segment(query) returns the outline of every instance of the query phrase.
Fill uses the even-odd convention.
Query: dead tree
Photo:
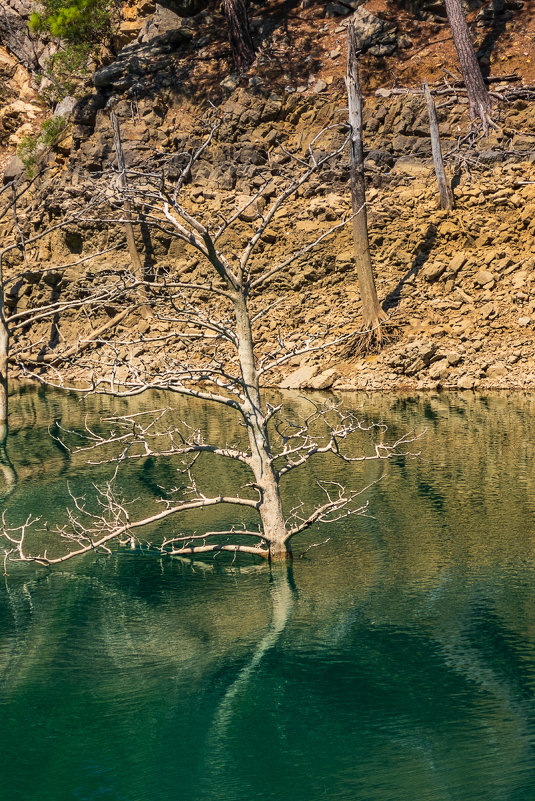
[[[447,179],[445,171],[441,146],[436,108],[435,104],[426,80],[423,85],[424,94],[426,101],[430,125],[430,132],[432,153],[434,166],[440,197],[440,206],[443,210],[450,211],[453,207],[453,196],[450,185]]]
[[[131,215],[130,202],[128,198],[127,188],[127,176],[122,144],[119,121],[115,113],[111,111],[110,115],[117,161],[118,178],[124,200],[124,213],[125,221],[124,225],[128,249],[132,265],[133,274],[141,283],[143,280],[143,270],[139,253],[136,245],[134,231],[131,219]]]
[[[491,123],[492,100],[484,81],[479,64],[477,60],[464,13],[461,4],[461,0],[445,0],[446,10],[459,60],[461,71],[468,95],[469,107],[469,112],[471,119],[480,118],[485,136]]]
[[[81,211],[63,217],[57,223],[33,232],[22,230],[17,214],[17,203],[28,191],[35,179],[24,181],[20,187],[10,183],[0,193],[8,189],[13,193],[0,211],[0,220],[13,214],[13,227],[0,249],[0,447],[5,444],[8,433],[8,402],[10,365],[16,365],[19,370],[33,370],[39,365],[59,365],[88,346],[85,342],[77,342],[64,350],[45,352],[47,343],[41,339],[22,346],[18,341],[18,334],[53,320],[60,321],[67,315],[84,309],[94,316],[114,302],[123,304],[123,310],[93,333],[95,338],[122,320],[127,314],[140,305],[138,294],[139,283],[133,275],[120,279],[116,277],[108,282],[91,287],[80,277],[79,291],[76,297],[44,300],[36,305],[17,311],[6,304],[6,295],[14,285],[20,284],[28,268],[46,278],[50,271],[60,275],[66,271],[117,249],[113,247],[86,256],[74,262],[52,267],[39,265],[37,255],[38,249],[42,242],[59,230],[76,223],[91,210],[91,204],[87,204]],[[5,263],[18,252],[23,254],[22,268],[18,269],[11,267],[7,275]]]
[[[255,58],[255,51],[250,31],[246,4],[244,0],[223,0],[223,9],[227,25],[228,35],[234,66],[237,72],[241,73],[245,72]]]
[[[0,253],[0,446],[4,446],[7,438],[8,430],[8,368],[9,346],[9,329],[7,323],[5,312],[3,272],[2,257]]]
[[[7,558],[53,564],[93,550],[108,549],[111,541],[138,542],[139,531],[181,513],[224,504],[256,513],[259,523],[187,534],[168,535],[157,547],[171,556],[226,552],[250,554],[270,560],[282,560],[291,555],[293,538],[316,523],[333,522],[348,515],[363,514],[367,506],[359,501],[363,488],[348,491],[339,483],[320,482],[325,501],[309,511],[299,501],[288,511],[284,510],[280,482],[292,471],[305,467],[312,457],[329,454],[348,463],[388,458],[411,440],[405,437],[388,444],[381,434],[362,456],[353,457],[344,452],[344,442],[353,434],[370,430],[353,415],[332,404],[311,404],[311,414],[299,422],[287,418],[281,405],[270,405],[260,388],[266,374],[292,359],[332,346],[346,339],[334,327],[309,336],[306,331],[289,345],[281,332],[277,351],[261,354],[255,343],[255,327],[271,311],[273,303],[262,307],[262,291],[273,280],[312,253],[319,244],[353,219],[351,213],[324,232],[315,231],[301,247],[280,259],[258,258],[259,245],[269,241],[268,230],[281,211],[318,170],[342,153],[347,140],[326,156],[314,157],[317,136],[310,145],[308,162],[301,158],[292,161],[291,170],[265,208],[257,213],[269,182],[237,208],[234,195],[212,220],[198,219],[183,188],[194,157],[189,159],[174,187],[162,183],[162,172],[137,174],[138,190],[134,180],[129,181],[129,195],[133,208],[142,205],[146,220],[183,242],[190,255],[186,263],[150,284],[154,320],[163,320],[170,331],[167,341],[184,341],[185,348],[175,353],[164,344],[143,366],[120,354],[143,340],[132,338],[99,343],[98,372],[94,369],[85,390],[127,397],[152,389],[166,390],[228,408],[240,418],[248,441],[217,444],[206,442],[202,431],[191,429],[186,422],[163,428],[163,414],[125,416],[111,420],[107,436],[86,430],[84,443],[76,450],[115,464],[155,457],[177,458],[187,479],[183,487],[173,490],[145,517],[134,519],[127,504],[117,494],[113,481],[100,490],[99,512],[90,514],[83,498],[75,498],[68,525],[58,531],[71,550],[53,559],[45,551],[33,556],[25,541],[33,520],[16,527],[4,526]],[[196,483],[194,467],[198,459],[218,456],[240,463],[251,477],[243,492],[235,495],[206,495]],[[189,276],[190,264],[200,263],[204,271],[203,276]],[[243,243],[239,252],[232,250],[238,240]],[[239,240],[230,236],[238,226]]]
[[[353,213],[353,231],[355,258],[361,298],[364,328],[378,343],[382,338],[381,324],[387,319],[387,315],[382,308],[378,299],[370,253],[366,205],[363,140],[362,133],[362,96],[360,84],[354,23],[348,25],[347,84],[350,133],[350,160],[351,190]]]

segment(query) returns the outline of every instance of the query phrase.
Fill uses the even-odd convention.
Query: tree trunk
[[[113,110],[110,115],[113,130],[114,144],[116,152],[120,186],[123,193],[123,202],[125,217],[127,221],[125,224],[125,230],[128,249],[132,265],[133,272],[137,281],[144,281],[143,269],[135,241],[134,231],[131,221],[131,205],[128,198],[127,189],[128,188],[125,164],[121,138],[119,121]]]
[[[0,446],[4,445],[6,441],[8,432],[8,367],[9,345],[9,331],[5,315],[2,257],[0,254]]]
[[[362,312],[365,329],[370,330],[377,329],[381,322],[388,319],[378,300],[370,254],[367,221],[362,130],[362,99],[358,67],[354,23],[348,26],[347,90],[348,96],[349,123],[351,128],[350,151],[350,165],[353,218],[353,231],[356,265],[362,304]]]
[[[434,165],[440,196],[440,207],[444,210],[450,211],[453,207],[453,195],[445,172],[439,133],[438,121],[435,104],[426,80],[423,85],[424,94],[427,106],[429,118],[432,153]]]
[[[256,368],[249,312],[243,290],[238,290],[234,295],[234,310],[236,321],[236,333],[238,341],[238,357],[242,375],[245,400],[242,406],[242,412],[246,425],[251,451],[251,466],[260,495],[259,511],[264,536],[269,545],[271,559],[283,559],[288,557],[290,553],[288,537],[283,512],[278,477],[273,465],[266,420],[263,412],[259,388],[258,372]]]
[[[228,36],[235,68],[240,73],[245,72],[255,57],[255,51],[250,32],[247,12],[245,0],[223,0],[223,9],[227,24]]]
[[[462,76],[467,90],[469,105],[469,113],[472,120],[479,115],[482,122],[483,131],[487,135],[492,107],[492,101],[483,79],[480,67],[475,54],[468,27],[461,5],[461,0],[445,0],[446,11],[453,36],[454,43],[458,54]]]

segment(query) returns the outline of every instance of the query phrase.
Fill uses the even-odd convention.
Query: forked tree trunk
[[[9,331],[5,315],[4,289],[2,259],[0,254],[0,446],[4,445],[6,441],[8,432],[8,368],[9,346]]]
[[[444,210],[450,211],[453,207],[453,196],[450,185],[447,179],[445,171],[441,146],[436,108],[435,104],[426,80],[423,85],[424,94],[427,106],[429,118],[431,143],[434,166],[440,197],[440,207]]]
[[[288,536],[283,513],[278,477],[273,466],[267,426],[261,402],[258,373],[255,362],[250,317],[243,291],[239,289],[234,295],[234,310],[236,321],[236,332],[238,343],[238,356],[243,380],[245,400],[242,406],[242,412],[246,425],[251,451],[251,466],[260,495],[259,511],[264,536],[269,545],[270,558],[277,560],[286,558],[290,553]]]
[[[235,68],[240,73],[244,72],[249,66],[255,58],[255,51],[250,32],[246,5],[245,0],[223,0],[223,9],[227,24],[228,36]]]
[[[464,13],[461,4],[461,0],[445,0],[446,11],[453,36],[454,43],[459,57],[460,67],[468,96],[469,106],[469,113],[471,118],[480,117],[484,133],[487,135],[491,116],[492,100],[484,81],[479,64],[477,60]]]
[[[350,148],[350,165],[353,218],[353,231],[356,266],[361,297],[364,325],[366,330],[376,330],[380,340],[379,326],[387,317],[378,300],[370,254],[366,206],[362,125],[362,97],[359,76],[355,32],[353,22],[348,28],[347,88],[349,117],[351,131]]]

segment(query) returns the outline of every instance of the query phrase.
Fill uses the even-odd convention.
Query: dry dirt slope
[[[366,131],[372,247],[380,297],[399,328],[396,339],[380,354],[364,358],[343,348],[291,363],[289,385],[381,388],[509,386],[532,387],[535,380],[534,319],[534,170],[531,152],[535,136],[531,103],[519,100],[498,106],[499,129],[486,141],[478,141],[456,166],[452,160],[457,208],[449,217],[437,211],[433,176],[426,159],[429,149],[424,119],[409,97],[376,98],[369,94]],[[210,58],[222,49],[221,28],[205,15],[194,21],[194,38],[152,75],[140,100],[141,122],[129,128],[134,161],[137,146],[157,145],[172,149],[185,109],[194,117],[207,93],[219,92],[229,113],[228,139],[232,146],[274,148],[273,131],[290,143],[306,143],[309,129],[314,129],[345,102],[341,91],[345,32],[343,19],[326,17],[324,5],[286,11],[287,25],[274,27],[266,47],[243,83],[256,86],[247,93],[239,87],[226,98],[218,82],[228,71],[228,58]],[[270,348],[279,329],[288,329],[289,319],[297,332],[306,330],[318,314],[331,319],[344,309],[343,331],[358,330],[360,296],[352,267],[350,238],[347,231],[325,245],[275,289],[287,299],[259,330],[262,349]],[[420,83],[423,77],[438,78],[454,63],[447,29],[439,17],[415,21],[413,13],[369,2],[366,8],[396,21],[399,34],[410,37],[411,43],[385,58],[363,57],[363,75],[368,89]],[[27,216],[37,213],[50,188],[72,185],[61,202],[73,202],[72,174],[84,195],[84,172],[111,159],[105,110],[100,110],[82,137],[80,129],[54,154],[55,168]],[[517,72],[526,84],[532,79],[533,16],[530,4],[515,10],[489,55],[491,74]],[[343,173],[334,176],[335,186],[320,184],[310,198],[300,199],[288,222],[297,242],[313,212],[316,225],[325,224],[349,204]],[[466,124],[462,96],[441,112],[446,149],[453,149]],[[31,285],[22,284],[12,299],[14,309],[45,295],[49,285],[32,277]],[[201,174],[192,186],[200,212],[217,202],[218,183],[208,189]],[[96,97],[126,99],[125,120],[130,114],[129,90],[112,83],[100,88]],[[267,97],[279,97],[281,109],[266,122],[256,113]],[[170,78],[177,70],[188,70],[188,82],[179,93]],[[21,345],[39,339],[43,331],[21,333]],[[240,192],[250,191],[254,172],[239,185]],[[45,256],[52,262],[64,256],[60,247]],[[157,258],[168,261],[170,254],[163,242]],[[266,9],[256,10],[252,21],[265,19]],[[81,322],[73,323],[64,335],[74,336]],[[17,136],[16,125],[6,144],[11,147]],[[315,55],[307,63],[303,51]],[[88,236],[83,248],[92,247]]]

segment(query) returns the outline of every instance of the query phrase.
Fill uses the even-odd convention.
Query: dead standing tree
[[[382,325],[388,318],[378,299],[370,252],[366,204],[362,126],[362,95],[359,76],[355,30],[353,21],[348,27],[347,76],[347,88],[350,130],[350,160],[351,190],[353,213],[353,231],[355,258],[362,305],[362,313],[366,340],[380,344],[383,338]]]
[[[152,389],[166,390],[222,406],[237,414],[244,428],[247,442],[217,445],[205,441],[201,430],[192,430],[185,422],[162,431],[158,427],[161,416],[130,415],[110,420],[109,435],[87,431],[83,451],[104,450],[102,460],[120,463],[157,457],[178,458],[190,479],[187,486],[159,499],[158,510],[134,520],[127,505],[117,496],[112,482],[102,489],[99,497],[100,509],[90,514],[85,499],[76,497],[68,526],[58,531],[71,550],[61,556],[48,557],[46,550],[35,556],[25,543],[32,520],[17,528],[3,525],[7,559],[54,564],[94,550],[107,549],[113,540],[137,542],[139,530],[181,513],[225,504],[258,514],[259,527],[235,524],[229,529],[167,536],[158,548],[171,555],[192,555],[228,551],[277,560],[289,557],[293,538],[314,524],[366,512],[359,500],[363,488],[349,492],[337,482],[320,482],[325,501],[310,511],[299,503],[285,514],[280,487],[282,479],[317,455],[330,455],[346,462],[387,459],[411,440],[406,437],[388,445],[381,435],[364,456],[350,457],[342,448],[350,435],[369,430],[352,414],[345,413],[335,405],[312,405],[312,413],[300,423],[287,418],[281,406],[268,403],[260,388],[265,375],[291,359],[327,347],[346,338],[335,333],[306,336],[288,347],[280,335],[278,350],[261,356],[255,346],[254,327],[274,306],[260,307],[261,293],[268,283],[312,252],[327,237],[353,219],[351,214],[322,233],[315,232],[306,244],[279,260],[256,258],[260,243],[274,240],[265,235],[282,208],[328,160],[340,155],[347,142],[319,160],[313,155],[317,137],[309,147],[310,164],[298,159],[292,166],[292,174],[244,237],[239,230],[240,253],[233,253],[231,231],[251,207],[260,202],[264,188],[225,216],[220,212],[218,226],[200,220],[187,206],[188,198],[178,199],[195,157],[189,159],[174,187],[162,186],[162,172],[137,174],[129,183],[129,196],[133,207],[143,207],[143,218],[183,242],[196,264],[200,258],[205,270],[203,278],[189,278],[188,264],[150,284],[154,316],[171,329],[167,342],[183,339],[187,348],[175,354],[166,344],[142,366],[118,355],[126,342],[101,343],[98,359],[101,368],[107,365],[111,374],[92,379],[88,390],[127,397]],[[226,458],[241,464],[252,477],[242,494],[206,496],[198,487],[191,468],[203,456]],[[108,448],[118,451],[111,458]],[[120,197],[116,206],[124,207]]]
[[[444,210],[451,211],[454,204],[452,190],[446,176],[440,139],[436,107],[426,80],[423,85],[423,89],[429,116],[431,145],[435,173],[439,190],[440,202],[440,207]]]
[[[484,134],[488,133],[489,125],[492,125],[491,115],[492,107],[492,100],[484,81],[479,64],[477,60],[464,13],[461,4],[461,0],[445,0],[446,10],[460,64],[461,71],[468,95],[470,119],[480,118]]]
[[[26,371],[34,370],[37,365],[57,366],[82,351],[90,343],[77,341],[65,350],[56,350],[43,338],[22,345],[16,340],[19,333],[51,322],[56,331],[61,322],[74,312],[83,310],[93,316],[111,304],[121,302],[123,310],[94,331],[93,338],[97,338],[117,324],[140,303],[137,293],[140,283],[135,276],[114,276],[112,280],[91,287],[81,273],[69,298],[53,297],[21,310],[15,310],[5,300],[13,297],[14,287],[21,284],[27,271],[46,279],[47,274],[53,273],[61,279],[65,272],[116,250],[114,246],[62,265],[41,266],[38,260],[38,251],[43,241],[65,227],[77,223],[90,212],[93,204],[98,205],[101,198],[97,195],[78,212],[62,217],[58,222],[34,231],[24,230],[17,213],[17,205],[34,183],[35,178],[24,181],[20,185],[8,184],[0,191],[0,195],[6,192],[7,201],[0,210],[0,220],[13,215],[13,227],[10,234],[5,236],[3,245],[0,249],[0,447],[5,446],[8,434],[9,394],[9,379],[10,365]],[[22,253],[21,269],[11,267],[6,275],[5,264],[18,253]]]

